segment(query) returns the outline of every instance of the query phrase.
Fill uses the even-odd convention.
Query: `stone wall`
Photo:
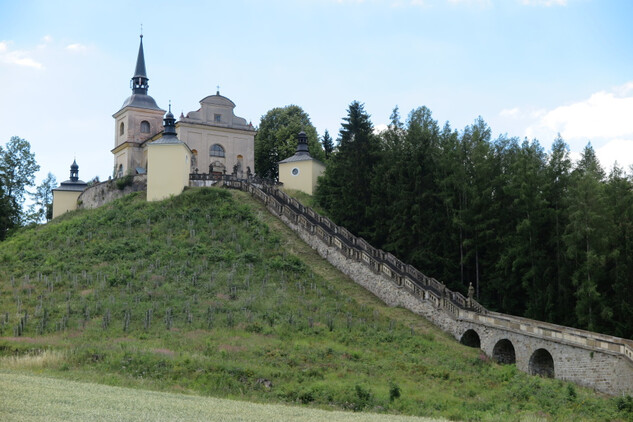
[[[124,196],[130,193],[139,191],[146,192],[147,186],[147,175],[134,175],[110,180],[93,185],[84,190],[78,199],[78,209],[90,209],[99,207],[107,203]]]
[[[277,216],[323,257],[342,272],[390,306],[401,306],[427,319],[460,341],[466,333],[473,334],[483,352],[504,363],[516,363],[518,369],[528,373],[544,375],[575,382],[608,394],[633,394],[633,341],[514,316],[489,312],[479,304],[445,288],[443,284],[424,275],[414,268],[401,262],[391,255],[375,248],[338,226],[274,187],[235,181],[229,187],[245,190],[263,202],[272,214]]]

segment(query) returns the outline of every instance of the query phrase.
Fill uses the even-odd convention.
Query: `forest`
[[[579,160],[572,161],[567,143],[558,135],[547,152],[538,140],[521,139],[504,135],[492,140],[491,129],[481,117],[459,132],[447,123],[441,127],[426,106],[411,110],[404,122],[397,107],[393,112],[387,129],[377,134],[363,104],[354,101],[343,119],[336,148],[328,159],[326,171],[319,181],[315,199],[335,222],[452,288],[465,294],[470,283],[475,287],[477,299],[488,309],[627,338],[633,338],[633,306],[628,295],[633,291],[633,180],[625,170],[616,166],[605,172],[590,144],[585,147]]]

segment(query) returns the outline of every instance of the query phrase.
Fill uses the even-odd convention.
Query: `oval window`
[[[299,173],[299,169],[295,167],[291,170],[291,174],[294,176],[297,176]]]

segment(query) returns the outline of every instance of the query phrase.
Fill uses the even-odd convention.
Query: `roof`
[[[75,191],[79,192],[84,191],[87,187],[87,183],[83,181],[79,180],[75,182],[70,180],[69,180],[62,182],[58,188],[53,189],[53,191]]]
[[[290,157],[278,162],[278,164],[294,162],[307,161],[315,161],[321,163],[320,160],[316,159],[309,154],[305,153],[295,153],[294,155]]]
[[[219,93],[214,94],[216,95],[210,95],[200,100],[200,103],[204,103],[209,104],[225,106],[233,108],[237,107],[236,106],[234,102],[228,98],[219,94]]]
[[[130,107],[142,108],[146,109],[157,110],[164,112],[161,108],[159,108],[155,101],[151,96],[144,94],[133,94],[126,99],[121,108]]]

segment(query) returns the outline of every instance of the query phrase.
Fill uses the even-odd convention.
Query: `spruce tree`
[[[347,115],[344,119],[339,134],[340,140],[337,153],[332,156],[322,178],[317,186],[316,197],[320,204],[325,208],[336,223],[345,227],[357,235],[365,236],[368,228],[372,226],[371,215],[371,182],[379,157],[380,146],[378,138],[373,132],[373,125],[361,102],[355,101],[350,104]]]

